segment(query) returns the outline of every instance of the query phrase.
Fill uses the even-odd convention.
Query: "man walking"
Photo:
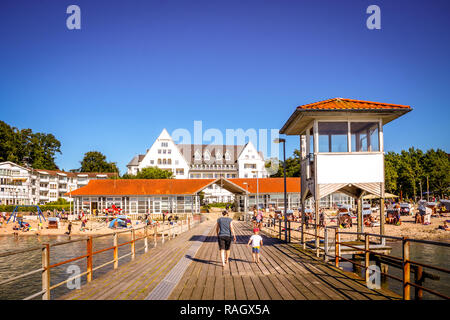
[[[236,242],[236,238],[233,226],[233,220],[228,217],[228,211],[224,210],[222,213],[223,216],[217,219],[216,230],[219,245],[219,249],[221,253],[222,263],[223,268],[228,262],[229,257],[230,253],[231,239],[233,236],[234,242]]]

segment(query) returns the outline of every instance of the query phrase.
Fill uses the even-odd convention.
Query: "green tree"
[[[55,137],[53,134],[39,133],[33,133],[31,129],[24,129],[20,130],[11,126],[0,120],[0,161],[11,161],[20,164],[27,164],[37,169],[46,169],[53,170],[58,169],[55,163],[55,157],[56,153],[61,153],[60,148],[61,144]]]
[[[81,167],[79,172],[101,172],[105,173],[116,172],[118,173],[119,171],[115,162],[107,162],[106,158],[107,157],[100,152],[96,151],[90,151],[85,154],[83,159],[81,162]]]
[[[442,197],[445,194],[449,192],[450,184],[450,161],[447,153],[440,149],[435,150],[430,148],[426,153],[424,157],[423,164],[425,170],[424,181],[422,182],[423,186],[427,175],[429,179],[429,184],[430,192],[436,193]]]
[[[398,188],[397,184],[398,176],[399,161],[399,157],[397,153],[390,151],[392,152],[388,152],[385,156],[385,190],[390,193],[396,193]]]
[[[300,177],[301,171],[301,163],[300,158],[301,160],[301,154],[299,150],[295,149],[293,155],[293,157],[290,157],[286,159],[286,177]],[[276,165],[278,162],[278,171],[274,174],[271,175],[271,177],[284,177],[283,161],[279,161],[278,159],[271,159],[266,162],[265,167],[269,169],[272,165]]]
[[[174,177],[172,172],[168,170],[157,168],[159,167],[146,167],[139,171],[136,175],[124,174],[121,179],[171,179]]]

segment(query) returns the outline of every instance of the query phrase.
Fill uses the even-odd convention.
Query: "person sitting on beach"
[[[415,221],[416,225],[417,223],[422,224],[423,222],[423,216],[421,215],[419,210],[418,209],[415,215]]]
[[[448,225],[446,220],[445,219],[444,224],[443,226],[440,226],[437,228],[445,230],[446,231],[450,231],[450,229],[449,225]]]

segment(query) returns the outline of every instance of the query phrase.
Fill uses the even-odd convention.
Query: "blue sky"
[[[341,97],[410,105],[415,110],[385,127],[385,149],[396,151],[413,146],[424,149],[441,148],[449,152],[449,100],[447,95],[450,90],[450,1],[313,0],[297,1],[231,0],[156,0],[124,1],[77,0],[31,1],[1,0],[0,8],[0,119],[19,128],[30,128],[34,131],[53,133],[62,143],[62,155],[57,156],[57,166],[66,170],[77,168],[85,152],[95,150],[103,152],[109,160],[117,162],[122,174],[133,155],[145,152],[164,127],[170,132],[180,127],[192,131],[195,119],[203,121],[203,129],[216,128],[225,133],[225,129],[279,129],[293,112],[296,106],[335,97]],[[66,9],[71,3],[81,7],[81,30],[68,30],[66,26]],[[381,30],[369,30],[366,26],[366,7],[376,3],[381,9]],[[299,146],[297,137],[287,137],[287,155]]]

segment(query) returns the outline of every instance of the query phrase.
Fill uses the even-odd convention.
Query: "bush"
[[[227,205],[231,207],[233,204],[233,202],[226,202],[224,203],[211,203],[206,206],[209,208],[213,207],[218,208],[226,208]]]

